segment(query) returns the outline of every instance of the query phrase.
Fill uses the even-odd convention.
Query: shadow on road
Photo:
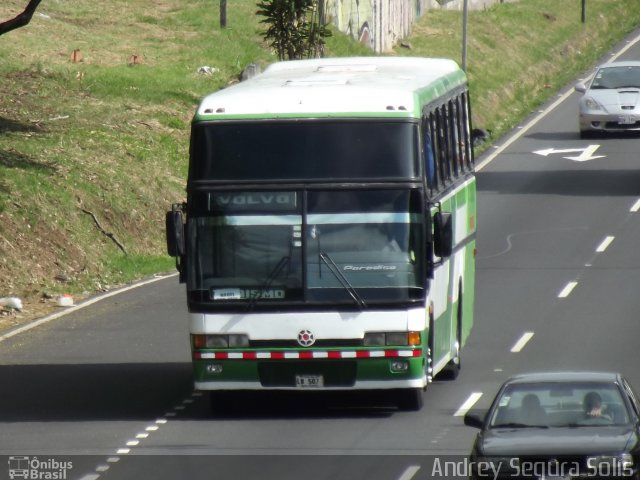
[[[572,196],[613,196],[635,196],[640,194],[640,170],[568,170],[549,173],[537,171],[480,172],[476,174],[478,191],[490,191],[511,194],[529,195],[536,194]]]
[[[191,363],[137,364],[124,364],[120,364],[48,365],[0,365],[0,383],[2,390],[0,397],[0,422],[117,420],[146,419],[162,415],[178,401],[189,395],[192,389]]]
[[[192,395],[193,391],[191,363],[124,363],[120,364],[92,364],[76,365],[68,364],[0,365],[0,383],[2,390],[0,397],[0,422],[95,421],[147,420],[163,416]],[[225,404],[220,406],[219,396],[211,398],[209,392],[203,392],[189,407],[179,411],[174,420],[213,420],[252,420],[282,418],[367,418],[388,417],[397,411],[393,392],[376,392],[360,391],[338,392],[246,391],[225,396]]]

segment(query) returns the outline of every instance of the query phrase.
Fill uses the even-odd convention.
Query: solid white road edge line
[[[178,275],[177,273],[170,274],[159,276],[117,289],[99,296],[95,297],[59,312],[47,316],[36,320],[18,328],[10,331],[4,334],[0,335],[0,342],[36,327],[88,306],[115,295],[152,283]]]
[[[498,147],[480,163],[476,165],[475,171],[480,171],[513,143],[522,136],[545,116],[553,110],[560,104],[570,97],[574,93],[574,89],[571,88],[563,94],[559,95],[559,98],[545,109],[541,111],[538,115],[526,124],[520,129],[502,145]],[[640,41],[640,34],[627,43],[622,49],[612,56],[611,61],[615,60],[623,54],[639,41]]]

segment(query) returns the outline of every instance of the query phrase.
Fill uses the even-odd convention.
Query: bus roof
[[[272,64],[262,73],[250,79],[209,95],[203,99],[196,112],[195,120],[208,120],[249,118],[354,117],[374,117],[419,118],[422,106],[436,99],[448,91],[466,84],[466,75],[453,60],[432,58],[402,57],[341,57],[307,60],[284,61]]]

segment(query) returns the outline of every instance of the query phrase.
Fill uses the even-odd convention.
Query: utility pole
[[[581,20],[584,25],[586,22],[586,0],[582,0],[582,7]]]
[[[467,35],[468,13],[468,0],[464,0],[463,9],[463,18],[462,41],[462,68],[466,73],[467,67]]]
[[[221,28],[225,28],[227,25],[227,0],[220,0],[220,24]]]

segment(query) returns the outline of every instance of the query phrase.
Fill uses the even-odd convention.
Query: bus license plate
[[[296,387],[301,388],[316,388],[323,387],[324,383],[322,375],[296,375],[295,377],[296,383]]]

